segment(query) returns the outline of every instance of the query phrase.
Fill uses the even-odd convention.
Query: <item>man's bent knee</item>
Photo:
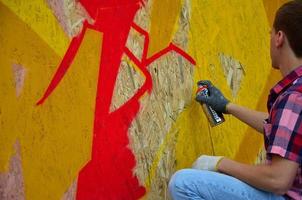
[[[168,188],[171,195],[174,200],[181,199],[187,199],[187,198],[189,194],[191,195],[198,192],[193,190],[197,187],[194,187],[195,183],[194,177],[196,177],[196,170],[194,169],[184,169],[177,171],[170,179]]]

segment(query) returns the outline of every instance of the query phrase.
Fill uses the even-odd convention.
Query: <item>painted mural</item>
[[[227,116],[225,124],[211,128],[199,104],[194,101],[196,82],[201,79],[210,79],[234,102],[256,109],[264,110],[268,90],[279,78],[271,68],[269,56],[269,33],[274,11],[285,1],[243,1],[155,0],[144,1],[140,0],[32,0],[0,0],[0,199],[170,199],[166,188],[170,177],[177,169],[189,167],[199,154],[224,155],[246,163],[254,163],[261,153],[263,145],[261,136],[237,120]]]

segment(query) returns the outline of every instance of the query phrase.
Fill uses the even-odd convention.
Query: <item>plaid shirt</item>
[[[267,153],[267,159],[270,163],[273,153],[287,159],[298,163],[299,167],[292,187],[285,195],[291,199],[302,200],[302,176],[301,172],[302,156],[302,65],[293,71],[271,89],[267,105],[269,113],[269,117],[264,125],[264,132],[265,146]]]

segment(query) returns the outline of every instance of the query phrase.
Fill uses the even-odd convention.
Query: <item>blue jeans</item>
[[[285,200],[284,196],[279,196],[272,193],[263,191],[255,188],[233,177],[224,174],[208,171],[192,169],[182,169],[184,170],[177,171],[172,177],[169,183],[169,190],[173,200]]]

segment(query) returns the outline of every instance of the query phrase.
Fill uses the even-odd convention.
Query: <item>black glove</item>
[[[196,97],[196,101],[201,102],[199,103],[204,103],[210,106],[217,112],[227,113],[226,110],[226,106],[229,102],[229,100],[225,98],[221,91],[214,86],[213,86],[211,82],[207,80],[203,80],[196,83],[199,85],[206,85],[208,89],[208,96],[200,95],[197,94]]]

